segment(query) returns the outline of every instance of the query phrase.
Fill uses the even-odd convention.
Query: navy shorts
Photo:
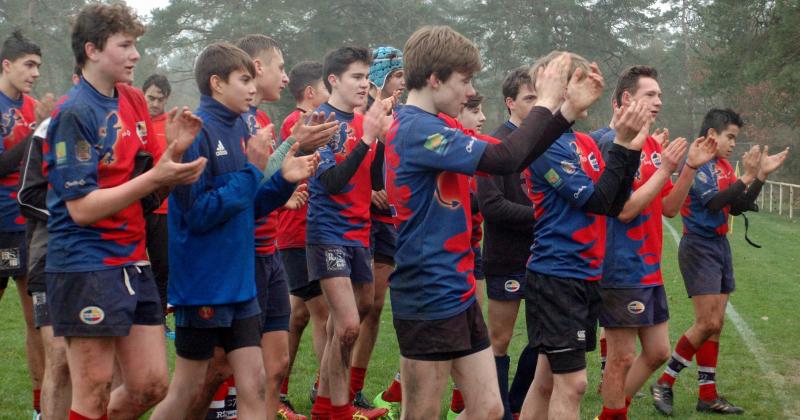
[[[192,360],[209,360],[213,355],[215,347],[221,347],[228,353],[239,348],[260,346],[262,316],[257,298],[246,301],[232,304],[200,306],[175,306],[175,313],[176,335],[175,339],[176,353],[181,357]]]
[[[524,294],[525,274],[518,274],[514,275],[507,275],[503,276],[487,275],[486,280],[487,295],[489,299],[500,301],[516,301],[524,299]]]
[[[490,346],[490,341],[487,328],[479,305],[476,300],[464,311],[449,318],[434,320],[403,320],[394,318],[393,322],[397,336],[400,352],[402,356],[409,359],[429,361],[441,361],[452,360],[482,351]]]
[[[679,267],[683,278],[688,296],[722,294],[731,294],[735,289],[735,282],[731,249],[727,238],[723,236],[718,238],[707,238],[692,234],[685,234],[681,239],[678,252]]]
[[[393,224],[379,221],[373,219],[371,222],[370,239],[370,245],[371,253],[375,262],[390,265],[395,265],[394,256],[396,251],[398,234],[396,228]]]
[[[24,230],[17,232],[0,232],[0,289],[6,289],[10,277],[21,277],[27,274],[27,253],[26,234]]]
[[[55,336],[79,337],[108,336],[127,336],[132,325],[163,325],[163,316],[160,299],[155,281],[150,267],[134,265],[99,271],[84,272],[46,273],[48,303]]]
[[[322,295],[321,287],[318,281],[310,282],[308,274],[308,267],[305,248],[288,248],[279,251],[288,280],[289,293],[293,296],[301,298],[304,302]]]
[[[337,277],[349,277],[352,283],[368,283],[373,281],[373,276],[371,264],[371,256],[367,247],[355,247],[336,245],[306,245],[309,277],[311,281]]]
[[[485,280],[486,277],[482,269],[482,254],[480,246],[472,248],[474,255],[474,268],[473,273],[476,280]]]
[[[262,315],[262,333],[274,331],[288,331],[291,308],[289,300],[289,293],[287,277],[278,254],[274,253],[269,255],[257,255],[255,259],[255,265],[256,285],[259,303]]]
[[[36,328],[40,328],[44,326],[48,326],[52,325],[49,312],[49,306],[47,299],[46,292],[33,292],[32,295],[33,306],[34,324]]]
[[[657,325],[667,321],[669,317],[667,298],[663,285],[653,287],[639,288],[601,288],[600,293],[602,300],[602,308],[599,319],[601,326],[607,328],[628,328],[647,327]]]

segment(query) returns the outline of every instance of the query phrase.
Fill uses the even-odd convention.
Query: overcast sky
[[[167,6],[169,4],[169,0],[127,0],[128,5],[136,9],[137,13],[141,15],[149,15],[151,10],[153,9]]]

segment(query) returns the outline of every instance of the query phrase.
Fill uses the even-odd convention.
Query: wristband
[[[695,167],[689,164],[688,161],[684,164],[688,167],[693,170],[697,171],[699,168],[700,167]]]

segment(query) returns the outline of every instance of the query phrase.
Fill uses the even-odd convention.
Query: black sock
[[[498,380],[501,400],[504,408],[504,415],[503,420],[508,420],[512,419],[509,407],[508,392],[508,378],[510,362],[510,357],[507,355],[503,356],[494,356]]]
[[[526,346],[519,358],[517,368],[509,393],[509,402],[512,413],[516,413],[520,412],[526,395],[533,381],[539,353],[537,348]]]

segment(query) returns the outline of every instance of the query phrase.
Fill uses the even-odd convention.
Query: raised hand
[[[760,168],[761,154],[759,145],[753,145],[748,151],[743,154],[742,159],[745,175],[752,177],[758,176]]]
[[[651,136],[664,148],[668,145],[670,141],[668,128],[660,129],[662,128],[657,128]]]
[[[760,169],[758,177],[762,181],[766,179],[767,176],[776,170],[781,167],[788,155],[789,149],[788,147],[778,153],[772,155],[768,155],[768,146],[765,145],[760,157]]]
[[[368,145],[371,145],[379,136],[383,136],[385,134],[389,127],[390,120],[386,118],[386,112],[381,97],[380,92],[379,91],[375,100],[375,101],[364,116],[363,125],[363,132],[362,141]]]
[[[330,113],[326,118],[324,112],[312,112],[308,113],[304,113],[292,129],[291,135],[299,145],[299,149],[306,154],[314,152],[317,149],[325,145],[335,133],[339,126],[338,122],[335,119],[334,113]]]
[[[307,184],[299,184],[289,199],[283,207],[290,210],[299,210],[304,206],[308,199],[309,195],[307,189]]]
[[[661,168],[668,171],[670,174],[674,172],[685,155],[689,146],[685,138],[680,137],[674,140],[666,147],[662,149],[661,158]]]
[[[717,151],[717,145],[715,139],[704,137],[700,137],[693,141],[689,149],[687,160],[687,165],[693,168],[698,168],[713,159]]]
[[[574,121],[578,119],[585,119],[588,115],[588,109],[599,99],[603,92],[604,86],[604,80],[597,64],[593,62],[588,73],[581,68],[577,68],[571,78],[567,86],[565,101],[561,108],[562,115],[569,121]]]
[[[252,136],[248,139],[245,151],[249,162],[261,170],[265,169],[269,159],[271,152],[273,137],[273,125],[269,124],[267,127],[257,130],[256,134]]]
[[[313,176],[319,164],[320,158],[318,153],[299,157],[295,156],[299,146],[296,142],[289,150],[281,165],[281,174],[287,182],[296,183]]]
[[[176,106],[169,111],[165,127],[165,133],[167,144],[170,145],[174,144],[171,154],[171,158],[176,162],[180,162],[184,153],[194,141],[196,137],[203,125],[202,120],[191,112],[188,107],[184,106],[179,110]]]
[[[389,208],[388,196],[385,190],[375,191],[373,189],[371,197],[371,203],[380,209],[385,210]]]
[[[614,109],[614,126],[612,127],[616,132],[616,137],[614,142],[632,150],[641,150],[643,144],[646,139],[652,119],[647,107],[642,103],[633,100],[629,105]]]
[[[156,164],[151,170],[156,183],[161,186],[171,187],[177,185],[181,185],[190,184],[196,182],[202,174],[207,162],[206,157],[201,157],[191,162],[183,163],[174,159],[177,142],[172,142],[168,146],[164,153]]]
[[[545,66],[535,70],[535,75],[532,71],[531,77],[535,82],[534,88],[538,95],[536,106],[542,106],[547,108],[554,112],[560,107],[564,100],[565,92],[567,88],[567,82],[571,65],[571,56],[567,53],[563,53]]]

